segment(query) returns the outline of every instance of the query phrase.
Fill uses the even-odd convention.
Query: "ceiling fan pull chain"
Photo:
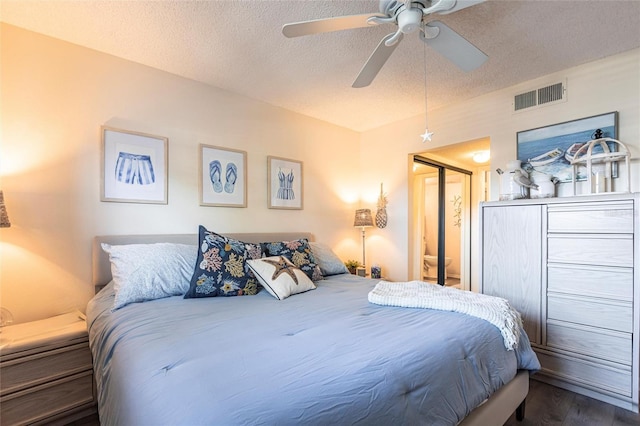
[[[430,132],[428,126],[428,111],[427,113],[428,108],[427,87],[427,50],[426,43],[423,47],[424,71],[424,85],[425,107],[425,132],[419,136],[422,138],[423,143],[432,141],[432,139],[434,132]],[[423,31],[421,31],[419,36],[423,36]]]

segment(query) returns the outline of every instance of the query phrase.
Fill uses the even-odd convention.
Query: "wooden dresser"
[[[71,313],[43,320],[3,327],[0,334],[0,424],[5,425],[44,424],[64,424],[95,413],[92,359],[88,344],[88,336],[84,317],[79,313]]]
[[[639,399],[640,361],[639,341],[640,337],[640,249],[639,194],[610,194],[606,195],[483,203],[481,207],[482,252],[481,292],[506,298],[522,313],[526,329],[543,369],[534,378],[637,412]]]

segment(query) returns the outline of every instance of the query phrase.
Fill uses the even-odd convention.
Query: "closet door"
[[[524,328],[532,343],[541,345],[542,274],[544,269],[543,262],[543,205],[498,206],[482,206],[482,282],[481,291],[486,294],[497,296],[507,299],[513,307],[521,313],[524,323]]]

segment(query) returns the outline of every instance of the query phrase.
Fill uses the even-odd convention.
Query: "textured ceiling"
[[[282,24],[318,18],[378,11],[378,1],[247,0],[191,1],[22,1],[0,0],[0,19],[4,22],[173,73],[358,131],[362,131],[423,113],[425,109],[425,53],[426,57],[428,108],[433,109],[640,46],[640,0],[565,0],[489,1],[439,18],[487,54],[490,58],[481,68],[465,74],[421,42],[415,34],[406,36],[370,87],[351,89],[351,83],[381,38],[394,30],[395,26],[387,25],[288,39],[281,34]]]

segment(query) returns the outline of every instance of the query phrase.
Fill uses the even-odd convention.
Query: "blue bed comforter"
[[[506,350],[499,330],[488,322],[458,313],[375,305],[368,302],[367,295],[377,282],[349,275],[341,275],[319,282],[317,289],[278,301],[265,291],[253,296],[188,299],[174,297],[129,305],[112,313],[114,294],[110,284],[88,303],[87,316],[98,394],[99,412],[102,425],[310,425],[396,424],[455,425],[491,394],[514,377],[518,369],[538,370],[540,366],[523,330],[519,347],[514,352]]]

